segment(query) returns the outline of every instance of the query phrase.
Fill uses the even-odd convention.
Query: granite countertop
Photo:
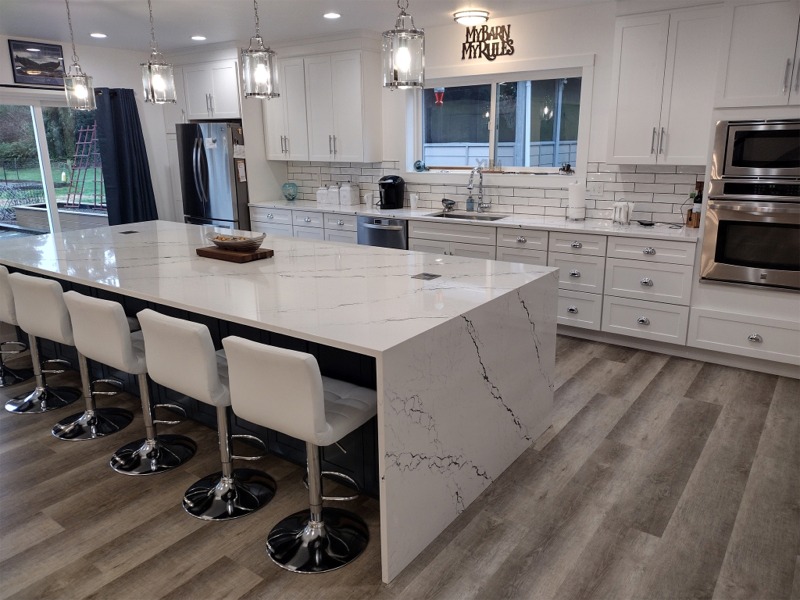
[[[383,210],[365,205],[342,206],[338,205],[322,205],[314,201],[302,200],[290,201],[281,200],[272,202],[250,203],[250,207],[276,208],[315,211],[342,214],[379,216],[438,222],[444,222],[496,227],[523,228],[591,234],[596,234],[691,242],[696,243],[699,239],[699,229],[689,228],[662,223],[657,223],[651,227],[644,227],[635,222],[629,225],[622,225],[601,219],[587,219],[583,221],[570,221],[563,217],[510,214],[496,221],[477,221],[439,218],[429,216],[441,212],[441,209],[421,208],[415,209],[407,208]],[[499,211],[491,210],[488,214],[504,214]]]
[[[545,277],[556,277],[554,268],[337,243],[268,236],[261,246],[275,250],[274,258],[240,264],[196,256],[195,248],[210,245],[204,236],[214,228],[163,221],[141,223],[0,240],[0,260],[2,264],[186,310],[369,355],[375,356],[496,298]],[[440,276],[427,281],[411,277],[424,272]]]

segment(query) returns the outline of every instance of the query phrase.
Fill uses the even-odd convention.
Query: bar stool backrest
[[[318,363],[313,355],[258,343],[231,335],[222,340],[228,360],[232,407],[235,414],[246,420],[313,444],[317,444],[320,437],[331,429],[326,421],[323,385]]]
[[[215,406],[230,406],[230,397],[227,385],[227,372],[220,373],[216,354],[210,332],[205,325],[163,315],[152,310],[146,309],[137,314],[144,336],[148,373],[153,381],[202,402]]]
[[[17,322],[12,291],[8,277],[9,277],[8,269],[4,266],[0,264],[0,322],[4,322],[13,325],[17,325]]]
[[[60,284],[53,280],[30,276],[19,273],[13,273],[8,276],[13,293],[16,316],[20,327],[28,334],[70,346],[74,345],[71,323],[68,311],[63,299],[63,291]]]
[[[128,373],[139,374],[146,371],[143,343],[139,341],[137,348],[133,343],[129,324],[122,305],[118,302],[86,296],[74,291],[66,291],[63,297],[69,311],[72,323],[75,345],[79,352],[87,357]]]

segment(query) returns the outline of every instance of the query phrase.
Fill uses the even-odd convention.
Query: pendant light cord
[[[71,43],[73,54],[72,58],[73,64],[77,64],[79,61],[74,41],[73,26],[72,26],[70,10],[68,0],[65,0],[68,21]]]
[[[153,54],[157,54],[158,52],[157,44],[155,36],[154,27],[153,11],[152,10],[151,0],[148,0],[149,17],[150,21],[151,39],[151,50]]]
[[[254,37],[261,38],[260,31],[260,26],[257,0],[254,0],[255,25],[256,27],[256,36]]]

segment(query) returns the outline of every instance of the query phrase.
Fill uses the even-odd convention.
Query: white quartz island
[[[241,264],[197,257],[195,248],[208,245],[204,237],[210,228],[159,221],[0,241],[0,264],[232,322],[354,352],[375,359],[378,402],[378,467],[380,482],[380,537],[383,580],[388,583],[516,459],[551,423],[555,349],[557,276],[553,268],[342,244],[267,237],[263,245],[276,251],[273,258]],[[413,278],[425,272],[438,278]]]

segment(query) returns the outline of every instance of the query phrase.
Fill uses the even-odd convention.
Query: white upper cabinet
[[[727,51],[722,54],[720,67],[721,77],[718,87],[716,106],[724,107],[800,105],[800,53],[798,41],[800,21],[800,0],[786,0],[752,4],[735,4],[729,7],[726,22],[730,36]]]
[[[280,60],[280,97],[263,102],[264,118],[268,160],[309,160],[304,66],[304,60],[300,58]]]
[[[381,109],[379,67],[377,53],[354,51],[305,58],[305,82],[309,153],[309,160],[343,162],[373,162],[381,160]]]
[[[186,115],[188,119],[219,119],[240,118],[238,68],[235,60],[224,60],[183,66],[183,76],[185,92]]]
[[[622,17],[617,19],[615,35],[608,162],[626,164],[706,164],[707,132],[714,100],[714,73],[718,63],[721,28],[721,11],[717,8],[700,8]]]

